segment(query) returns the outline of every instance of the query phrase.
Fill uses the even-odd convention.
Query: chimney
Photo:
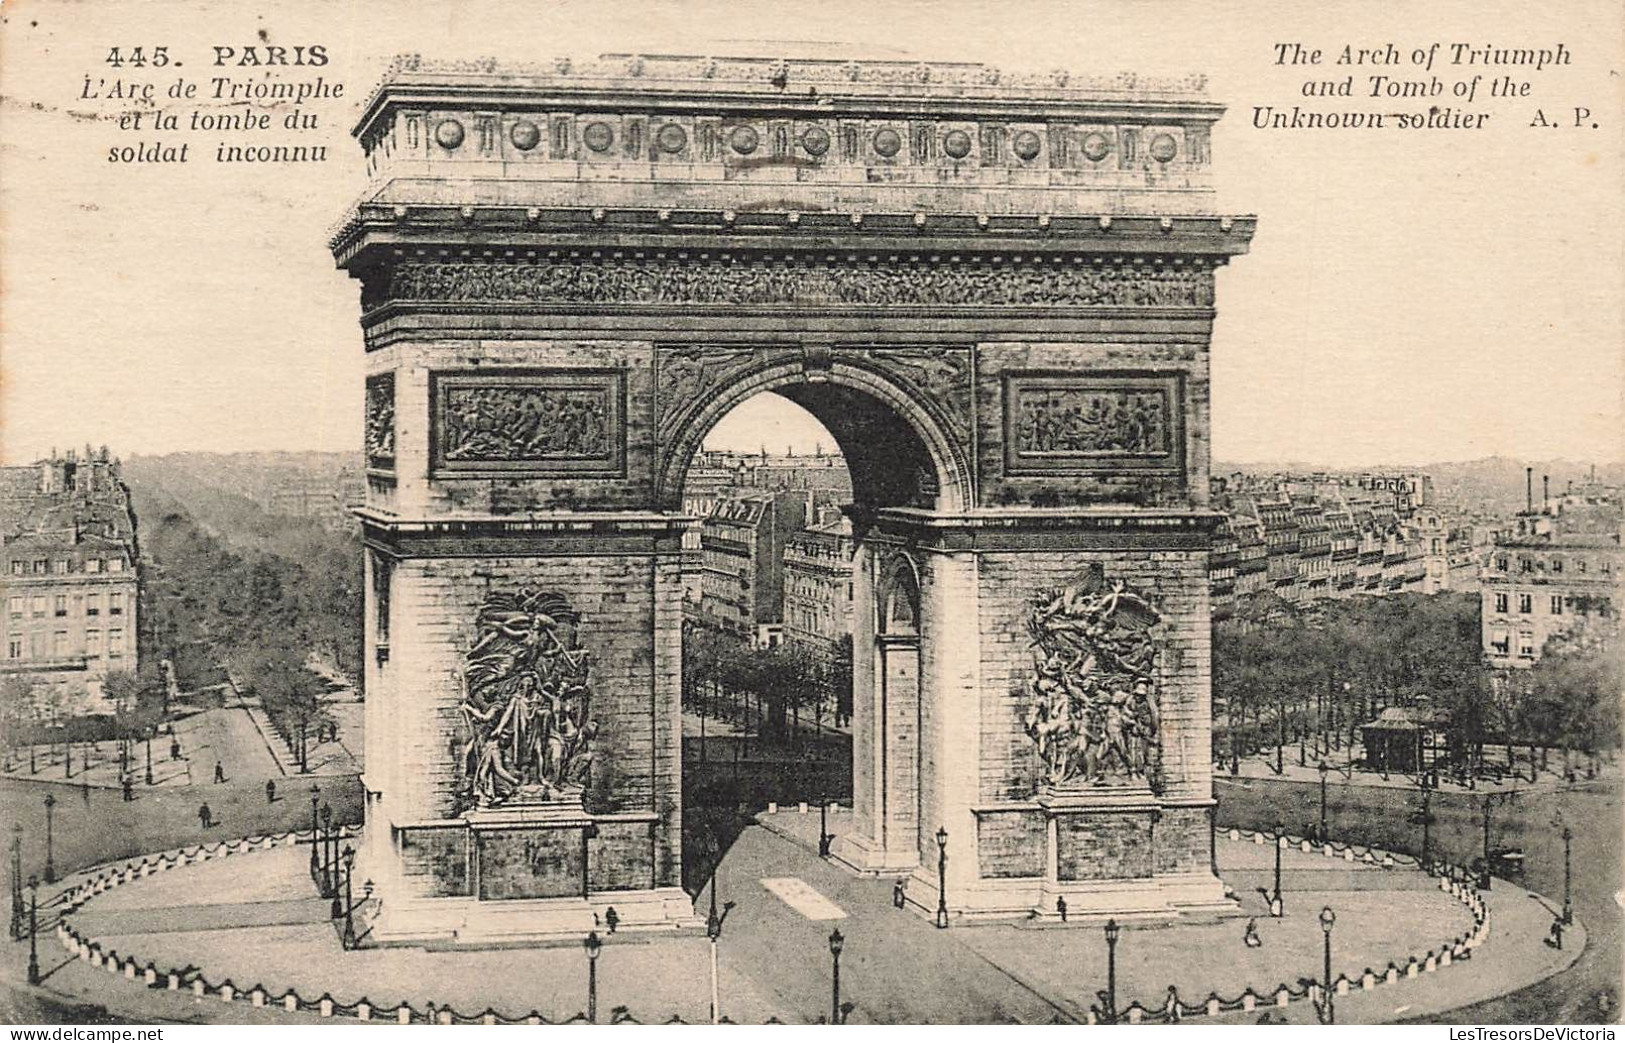
[[[1532,512],[1532,483],[1533,467],[1526,467],[1526,512]]]
[[[1543,475],[1543,510],[1549,510],[1549,475]]]

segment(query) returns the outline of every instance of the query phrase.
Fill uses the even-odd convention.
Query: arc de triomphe
[[[936,910],[940,830],[947,839],[946,902],[951,918],[1101,911],[1172,915],[1224,901],[1210,866],[1209,545],[1209,350],[1216,269],[1247,248],[1255,221],[1215,212],[1209,136],[1222,110],[1197,81],[1008,76],[981,65],[608,56],[594,63],[521,68],[398,60],[354,131],[366,153],[368,187],[330,244],[340,266],[359,280],[366,354],[367,818],[361,870],[379,885],[375,941],[484,943],[583,932],[613,905],[624,930],[691,922],[681,880],[681,617],[684,472],[710,426],[749,395],[776,390],[814,413],[837,440],[854,479],[855,826],[833,855],[860,872],[910,874],[909,900]]]

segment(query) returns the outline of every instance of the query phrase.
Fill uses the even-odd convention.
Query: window
[[[123,572],[124,560],[121,558],[116,557],[107,561],[107,570],[110,572]]]
[[[1508,571],[1508,558],[1504,556],[1496,558],[1495,564],[1498,571],[1504,572]]]
[[[1519,656],[1525,658],[1533,658],[1535,653],[1534,646],[1534,639],[1532,633],[1528,632],[1522,632],[1519,634],[1518,651]]]
[[[90,658],[101,658],[101,631],[96,629],[88,629],[86,633],[86,655]]]
[[[1555,574],[1559,574],[1563,572],[1564,564],[1562,557],[1554,557],[1551,561],[1551,571]]]
[[[68,563],[67,559],[54,559],[52,565],[52,570],[55,574],[62,575],[68,573]]]
[[[57,594],[54,596],[53,609],[55,617],[65,617],[68,613],[67,598],[67,594]]]
[[[25,613],[25,599],[21,596],[11,596],[9,599],[9,614],[12,619],[22,619]]]
[[[35,618],[43,618],[46,614],[46,599],[44,595],[35,595],[32,600],[32,616]]]
[[[87,616],[99,616],[100,612],[101,599],[101,595],[96,593],[86,594],[85,611]]]
[[[23,640],[21,634],[14,634],[9,636],[8,641],[8,658],[13,659],[19,659],[23,658]]]
[[[123,614],[124,608],[124,595],[119,592],[109,592],[108,597],[108,605],[109,615],[119,615]]]
[[[1533,610],[1532,605],[1533,603],[1531,594],[1524,593],[1518,595],[1519,612],[1525,614],[1531,613]]]
[[[119,628],[108,629],[107,635],[108,641],[108,658],[118,658],[124,654],[124,631]]]
[[[1491,648],[1493,652],[1503,655],[1510,654],[1510,640],[1508,632],[1504,630],[1491,631]]]
[[[48,561],[45,559],[39,559],[34,561],[32,570],[34,574],[41,575],[46,574],[48,567]]]
[[[1509,596],[1505,593],[1497,593],[1495,596],[1495,611],[1499,613],[1504,613],[1508,611],[1509,605]]]
[[[85,562],[85,571],[88,573],[97,573],[101,571],[101,560],[96,558],[88,558]]]
[[[67,631],[63,630],[59,630],[52,633],[51,652],[53,658],[61,658],[67,655]]]
[[[1552,595],[1550,599],[1550,613],[1553,615],[1559,615],[1563,614],[1563,597],[1560,595]]]
[[[14,558],[11,562],[11,574],[19,576],[25,574],[25,562]]]
[[[1532,558],[1525,557],[1520,559],[1520,571],[1524,573],[1529,573],[1534,571],[1534,562]]]

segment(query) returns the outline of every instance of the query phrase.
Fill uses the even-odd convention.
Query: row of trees
[[[844,637],[831,655],[822,655],[798,644],[788,643],[766,648],[752,648],[734,635],[700,625],[685,626],[682,695],[684,707],[703,716],[745,723],[757,722],[762,737],[779,742],[799,733],[803,715],[819,729],[825,720],[849,719],[852,711],[852,646],[850,636]]]
[[[0,683],[0,729],[4,729],[8,769],[19,748],[41,745],[62,746],[66,757],[74,746],[88,745],[97,750],[102,742],[114,741],[122,766],[128,772],[134,743],[157,733],[165,718],[165,689],[155,669],[145,665],[139,674],[128,671],[110,671],[101,682],[103,700],[92,706],[87,688],[80,682],[48,682],[26,675],[10,675]]]
[[[1612,641],[1592,639],[1552,649],[1534,669],[1508,679],[1494,677],[1483,661],[1479,600],[1470,594],[1411,595],[1329,601],[1299,606],[1267,592],[1246,600],[1234,615],[1214,626],[1213,685],[1217,757],[1226,759],[1271,747],[1312,747],[1323,753],[1355,746],[1361,729],[1389,706],[1425,707],[1438,712],[1452,762],[1464,773],[1481,768],[1485,742],[1533,743],[1592,752],[1619,744],[1619,668]]]

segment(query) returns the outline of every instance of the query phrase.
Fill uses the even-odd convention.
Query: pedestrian
[[[179,760],[181,755],[181,748],[178,739],[172,739],[170,746],[170,756],[171,760]]]
[[[82,780],[80,784],[80,789],[83,802],[88,807],[90,803],[91,792],[89,782]]]
[[[268,804],[274,804],[276,797],[276,788],[274,780],[268,779],[265,784],[266,799]]]
[[[198,815],[200,822],[200,827],[204,829],[210,828],[212,824],[212,812],[208,804],[205,802],[200,805],[198,811]]]
[[[1250,918],[1246,926],[1244,934],[1244,944],[1249,948],[1259,948],[1262,944],[1261,940],[1257,932],[1256,923],[1256,919]]]
[[[125,774],[121,779],[122,792],[124,802],[133,802],[133,783],[132,778],[129,774]]]
[[[219,785],[225,781],[225,777],[222,763],[217,761],[214,771],[214,782]]]

